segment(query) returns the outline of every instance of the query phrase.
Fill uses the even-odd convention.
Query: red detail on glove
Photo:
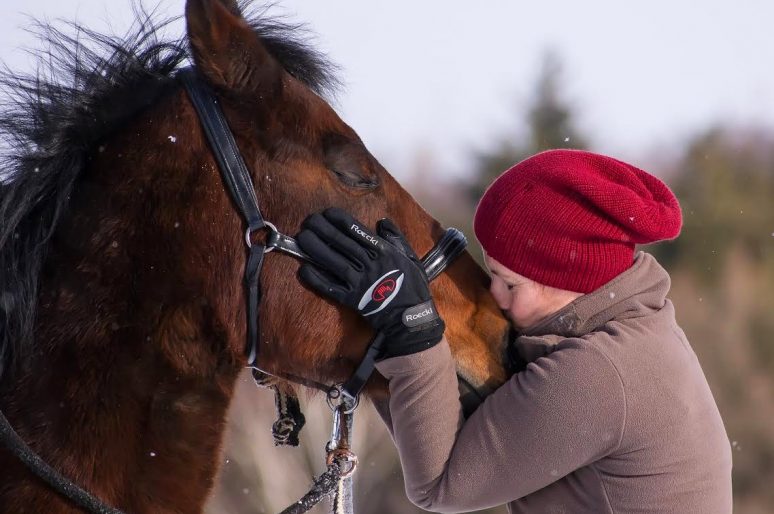
[[[395,280],[389,278],[380,283],[374,290],[372,294],[372,299],[377,302],[382,302],[395,290],[396,284]]]

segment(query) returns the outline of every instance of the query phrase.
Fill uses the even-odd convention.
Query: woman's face
[[[512,271],[485,253],[485,262],[491,277],[490,292],[500,307],[517,329],[523,329],[533,325],[562,308],[582,294],[558,289],[543,285]]]

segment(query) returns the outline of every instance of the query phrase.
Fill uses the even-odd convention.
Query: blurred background
[[[764,0],[618,2],[614,0],[583,2],[489,2],[474,7],[468,1],[279,1],[269,11],[309,25],[316,45],[340,65],[344,86],[333,104],[374,153],[428,211],[448,225],[459,226],[472,238],[471,221],[476,202],[493,178],[517,161],[544,148],[584,148],[618,157],[660,176],[674,189],[683,207],[684,229],[677,241],[647,248],[665,265],[674,280],[671,295],[680,322],[700,359],[724,419],[733,449],[735,512],[745,514],[774,513],[774,321],[774,85],[774,36],[770,29],[774,3]],[[300,497],[323,468],[324,444],[329,435],[330,413],[320,398],[302,399],[307,421],[300,448],[274,448],[270,431],[274,417],[273,394],[256,388],[248,375],[242,376],[231,414],[220,477],[208,513],[275,513]],[[132,20],[129,2],[98,0],[30,0],[0,3],[0,45],[3,61],[15,70],[32,67],[22,47],[34,45],[26,16],[75,19],[94,28],[123,31]],[[355,485],[358,514],[421,513],[405,499],[399,463],[390,438],[369,404],[357,414],[355,448],[361,462]],[[161,1],[159,12],[181,15],[183,0]]]

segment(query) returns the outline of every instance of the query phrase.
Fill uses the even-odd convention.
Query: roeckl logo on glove
[[[411,329],[418,327],[432,324],[438,320],[439,318],[432,299],[425,302],[406,309],[402,314],[402,321],[405,326]]]
[[[433,314],[433,310],[430,308],[428,308],[423,311],[419,313],[415,314],[406,314],[405,319],[405,321],[412,321],[420,319],[430,315]]]
[[[358,305],[358,309],[364,317],[380,311],[386,307],[398,294],[402,286],[405,275],[396,269],[388,272],[376,280],[363,295]]]
[[[395,280],[389,278],[377,285],[372,294],[372,299],[377,302],[381,302],[385,300],[395,289],[396,285]]]
[[[363,230],[356,224],[352,224],[351,229],[352,230],[375,246],[378,246],[378,241],[374,236],[370,235]]]

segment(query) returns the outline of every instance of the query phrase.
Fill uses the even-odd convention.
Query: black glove
[[[442,339],[445,326],[432,300],[423,266],[395,224],[386,218],[377,222],[377,236],[345,211],[331,207],[321,214],[310,215],[302,224],[302,230],[297,237],[298,244],[320,267],[309,264],[303,265],[298,273],[301,279],[320,293],[358,311],[375,330],[385,335],[384,351],[379,358],[384,358],[415,353],[433,346]]]

